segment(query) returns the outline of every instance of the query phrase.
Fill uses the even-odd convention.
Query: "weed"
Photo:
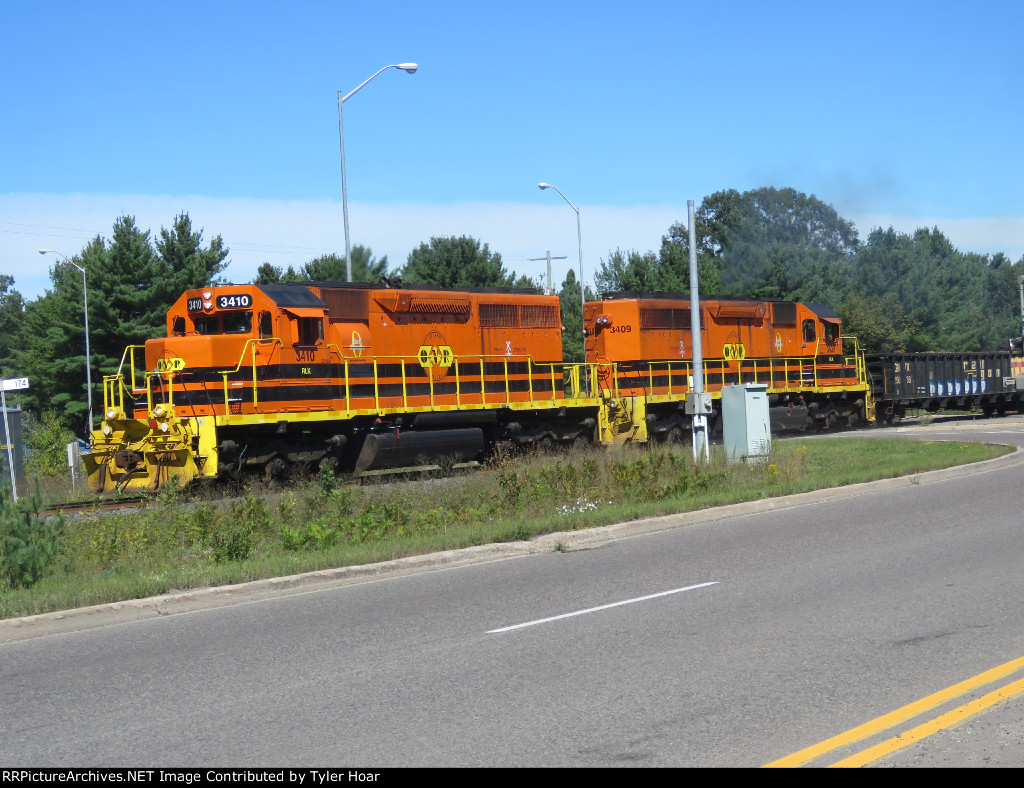
[[[496,541],[501,542],[528,541],[534,534],[524,522],[520,521],[501,531],[496,538]]]
[[[215,530],[207,537],[206,544],[210,551],[210,555],[213,561],[218,564],[233,561],[245,560],[251,556],[255,546],[255,537],[251,527],[245,523],[233,521],[225,527]]]
[[[281,538],[282,546],[287,550],[295,551],[303,549],[322,550],[336,546],[339,540],[339,531],[320,519],[316,519],[300,528],[291,528],[286,524],[281,524]]]
[[[524,489],[524,484],[520,478],[518,469],[514,467],[506,467],[499,471],[498,481],[501,488],[504,502],[508,508],[516,508],[520,503]]]

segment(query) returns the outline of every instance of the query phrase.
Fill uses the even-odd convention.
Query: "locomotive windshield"
[[[252,311],[239,311],[227,313],[223,316],[217,315],[198,317],[194,319],[195,330],[199,335],[228,334],[244,334],[252,331]]]

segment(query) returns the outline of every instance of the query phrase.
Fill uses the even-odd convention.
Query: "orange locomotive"
[[[796,426],[801,418],[826,428],[836,427],[840,419],[853,426],[865,418],[867,383],[860,354],[855,348],[846,355],[839,316],[828,306],[781,301],[702,300],[701,305],[700,338],[704,364],[704,390],[719,398],[723,386],[742,383],[765,383],[780,421],[785,421],[787,412],[793,417],[790,426]],[[686,396],[693,388],[691,309],[687,296],[662,293],[614,293],[585,305],[586,359],[596,366],[599,386],[605,397],[643,398],[648,433],[679,437],[689,423],[681,411]]]
[[[470,460],[493,445],[565,442],[593,435],[595,403],[579,396],[578,383],[571,387],[573,407],[566,408],[558,297],[501,289],[453,292],[409,286],[396,289],[358,284],[223,285],[185,292],[167,313],[167,336],[145,343],[145,369],[134,368],[135,353],[130,348],[120,373],[105,380],[105,422],[94,438],[89,471],[95,491],[160,486],[176,475],[179,481],[263,467],[273,474],[290,464],[325,462],[355,470],[410,465],[424,459]]]

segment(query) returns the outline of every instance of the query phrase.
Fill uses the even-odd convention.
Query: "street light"
[[[385,66],[379,70],[343,97],[341,91],[338,92],[339,135],[340,141],[342,188],[343,188],[343,208],[346,254],[346,271],[347,281],[352,281],[352,270],[347,201],[347,191],[343,131],[342,104],[382,72],[390,68],[395,68],[403,70],[410,74],[416,73],[418,65],[414,63],[403,63]]]
[[[38,249],[41,255],[52,253],[56,254],[67,263],[79,271],[82,275],[84,311],[85,342],[88,420],[88,429],[91,434],[93,428],[93,416],[91,374],[91,363],[89,339],[88,312],[86,275],[85,269],[67,258],[64,254],[52,249]]]
[[[549,188],[553,189],[560,194],[569,206],[575,211],[577,220],[579,265],[579,274],[581,294],[581,323],[585,354],[586,342],[586,329],[583,323],[585,296],[585,290],[583,282],[582,247],[581,238],[580,215],[579,207],[571,202],[557,187],[547,183],[542,182],[537,185],[542,191]]]

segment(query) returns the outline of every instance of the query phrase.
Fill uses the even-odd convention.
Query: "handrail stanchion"
[[[400,362],[401,367],[402,389],[402,394],[403,406],[407,408],[409,407],[407,386],[406,369],[405,358],[403,357]]]

